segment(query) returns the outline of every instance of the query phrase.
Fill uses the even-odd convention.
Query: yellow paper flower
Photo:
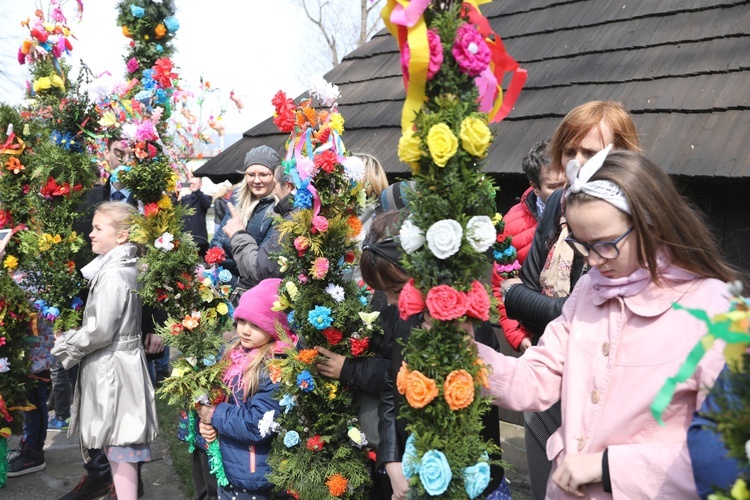
[[[40,239],[38,243],[39,249],[42,252],[49,250],[55,243],[60,243],[61,239],[60,235],[55,235],[54,237],[47,233],[44,233]]]
[[[166,209],[164,210],[170,209],[172,208],[172,204],[171,200],[167,195],[163,195],[161,199],[157,203],[160,209]],[[169,187],[168,185],[168,189],[170,189]]]
[[[409,129],[400,137],[398,145],[398,156],[401,161],[410,165],[415,174],[418,170],[418,162],[423,155],[419,147],[420,145],[420,140],[414,133],[413,129]]]
[[[750,491],[748,491],[746,482],[742,479],[737,479],[730,492],[733,499],[740,500],[750,500]]]
[[[492,221],[494,225],[496,225],[500,223],[503,219],[503,218],[502,214],[498,213],[497,213],[493,216]]]
[[[37,92],[51,88],[51,81],[49,77],[42,77],[34,81],[33,86],[34,91]]]
[[[325,385],[324,383],[324,387],[328,392],[328,399],[333,401],[336,397],[337,393],[337,385],[333,383],[326,383]]]
[[[297,286],[292,282],[290,281],[286,283],[285,287],[288,293],[291,300],[295,301],[297,298],[299,294],[299,292]]]
[[[432,158],[435,164],[443,168],[447,163],[456,153],[458,146],[458,140],[446,123],[440,123],[431,127],[428,133],[426,142]]]
[[[485,121],[475,116],[469,116],[462,121],[459,135],[461,139],[463,149],[469,153],[480,158],[484,158],[487,154],[489,146],[492,140],[492,134]]]
[[[333,113],[330,117],[329,126],[331,129],[336,130],[339,134],[343,134],[344,130],[344,126],[345,120],[343,116],[339,113]]]
[[[228,307],[226,303],[222,302],[216,306],[216,311],[221,315],[226,315],[228,312]]]
[[[272,311],[278,312],[286,310],[290,305],[289,301],[285,295],[280,295],[278,300],[274,301],[272,307]]]
[[[354,427],[352,427],[348,430],[347,434],[350,439],[357,444],[360,445],[362,444],[362,435],[360,430]]]
[[[65,89],[64,83],[61,77],[55,74],[50,77],[51,85],[55,87],[59,88],[64,91]]]
[[[16,257],[12,255],[8,255],[3,262],[3,267],[10,271],[14,271],[18,266],[18,261]]]

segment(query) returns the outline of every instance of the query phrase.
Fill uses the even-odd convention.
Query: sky
[[[231,89],[242,99],[245,108],[240,112],[230,108],[223,120],[229,141],[271,115],[273,111],[271,100],[276,91],[283,90],[290,96],[297,96],[306,89],[307,78],[301,68],[310,72],[310,55],[305,52],[313,49],[318,43],[314,30],[305,18],[303,10],[287,0],[209,0],[175,0],[180,28],[173,42],[177,50],[173,59],[188,90],[196,90],[201,76],[218,89],[204,107],[204,112],[217,113],[220,107],[218,95],[226,97]],[[80,24],[76,19],[75,0],[63,0],[61,4],[74,36],[72,53],[67,60],[74,65],[74,75],[80,58],[97,74],[107,71],[114,75],[125,75],[124,58],[128,42],[116,24],[116,0],[84,0],[84,11]],[[28,77],[28,67],[19,65],[16,58],[18,48],[29,31],[19,23],[33,14],[40,2],[32,0],[0,0],[0,68],[4,76],[0,79],[0,102],[18,104],[23,100],[25,82]],[[324,74],[326,67],[311,71]],[[45,11],[48,4],[46,0],[42,4]]]

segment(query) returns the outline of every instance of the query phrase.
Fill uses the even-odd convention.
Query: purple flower
[[[133,73],[137,71],[139,69],[140,65],[138,61],[135,57],[134,57],[127,61],[126,67],[127,66],[128,73]]]
[[[75,297],[70,308],[76,311],[80,310],[83,306],[83,302],[81,298],[79,297]]]
[[[453,55],[462,72],[472,77],[479,76],[484,70],[488,68],[491,58],[491,53],[482,36],[474,25],[465,22],[457,31],[455,41],[452,50]]]

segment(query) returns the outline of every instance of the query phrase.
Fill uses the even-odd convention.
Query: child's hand
[[[212,416],[215,410],[215,406],[211,405],[207,405],[197,404],[196,411],[202,423],[210,424]]]
[[[199,425],[199,431],[201,435],[207,443],[210,443],[217,439],[218,434],[211,424],[207,424],[200,420]]]
[[[317,364],[316,366],[321,374],[327,377],[339,380],[345,359],[344,355],[337,354],[331,351],[321,347],[316,347],[320,354],[328,358],[328,359]]]

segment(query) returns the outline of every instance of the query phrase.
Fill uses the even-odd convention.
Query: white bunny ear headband
[[[569,161],[566,167],[566,173],[569,184],[565,194],[566,199],[573,193],[581,192],[600,199],[609,203],[620,210],[630,215],[631,211],[628,203],[620,187],[610,181],[600,180],[589,182],[589,179],[600,169],[613,146],[611,143],[605,148],[594,155],[582,166],[575,160]]]

